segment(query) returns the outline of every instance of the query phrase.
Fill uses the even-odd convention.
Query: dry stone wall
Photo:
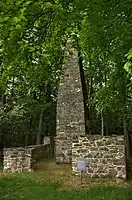
[[[84,105],[82,88],[80,74],[78,59],[78,53],[76,49],[72,47],[72,46],[69,42],[68,45],[68,49],[70,49],[70,52],[66,59],[67,59],[64,66],[64,72],[62,76],[61,77],[59,90],[58,94],[57,113],[57,127],[56,148],[56,162],[59,163],[71,163],[72,147],[72,137],[76,135],[78,136],[82,134],[85,134],[85,130],[84,109]]]
[[[37,161],[42,160],[40,159],[48,158],[52,157],[51,146],[49,145],[32,145],[34,146],[30,146],[23,148],[5,148],[4,151],[4,159],[3,164],[5,173],[6,172],[13,172],[11,173],[20,172],[26,172],[33,171],[36,169],[36,165]]]
[[[85,158],[86,160],[86,174],[91,178],[104,178],[102,177],[111,178],[121,178],[125,179],[126,177],[126,167],[125,152],[124,137],[122,136],[111,136],[106,137],[98,136],[87,136],[89,137],[81,136],[83,137],[76,138],[73,140],[72,147],[72,166],[73,174],[77,175],[78,174],[80,173],[77,168],[77,160],[80,158]]]

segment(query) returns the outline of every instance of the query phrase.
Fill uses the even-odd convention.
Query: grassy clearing
[[[0,184],[0,200],[16,200],[20,199],[27,200],[72,200],[83,200],[87,199],[88,200],[132,200],[132,184],[130,183],[118,180],[103,180],[97,179],[91,180],[84,177],[83,179],[83,183],[81,184],[80,178],[71,175],[71,167],[67,165],[57,165],[52,161],[45,161],[38,164],[38,170],[35,172],[29,173],[11,174],[7,174],[1,173]]]
[[[65,190],[58,191],[59,185],[55,183],[42,183],[23,178],[21,178],[16,176],[12,176],[10,177],[5,177],[1,179],[0,180],[0,200],[16,200],[20,199],[27,200],[82,200],[111,200],[131,200],[132,198],[132,188],[125,188],[105,187],[97,187],[86,190],[73,190],[63,191]]]

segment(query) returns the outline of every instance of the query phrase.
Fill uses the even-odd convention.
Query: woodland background
[[[132,0],[91,0],[93,1],[85,0],[30,0],[1,0],[0,3],[0,148],[15,146],[23,146],[33,144],[38,144],[43,142],[43,137],[49,135],[55,135],[56,131],[56,106],[59,83],[59,79],[62,72],[62,66],[64,63],[64,53],[66,50],[66,41],[72,36],[80,57],[85,76],[86,86],[86,96],[87,122],[88,126],[87,130],[87,134],[100,134],[104,135],[121,134],[125,134],[128,155],[130,155],[130,144],[132,131],[132,74],[131,70],[132,52]]]

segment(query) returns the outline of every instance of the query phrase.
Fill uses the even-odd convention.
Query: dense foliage
[[[60,74],[62,72],[61,67],[64,61],[64,53],[67,39],[73,37],[82,58],[87,86],[87,104],[89,119],[89,134],[96,134],[101,133],[106,135],[111,134],[126,134],[131,133],[132,125],[132,94],[131,63],[132,55],[131,50],[132,46],[132,4],[131,0],[112,0],[108,1],[104,0],[79,0],[69,0],[65,1],[59,0],[37,0],[8,0],[6,1],[2,0],[0,3],[0,59],[1,66],[0,93],[1,100],[0,111],[0,124],[1,122],[0,133],[6,146],[7,145],[22,145],[31,143],[40,142],[42,134],[55,134],[55,122],[56,100]]]

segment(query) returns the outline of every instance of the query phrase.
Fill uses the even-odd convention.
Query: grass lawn
[[[66,165],[67,166],[61,165],[57,165],[53,162],[43,162],[39,164],[38,171],[30,173],[13,174],[7,174],[1,173],[0,180],[0,200],[17,200],[21,199],[26,200],[132,200],[132,184],[123,181],[107,180],[90,180],[84,177],[82,185],[79,177],[75,177],[71,176],[71,171],[70,166]]]

